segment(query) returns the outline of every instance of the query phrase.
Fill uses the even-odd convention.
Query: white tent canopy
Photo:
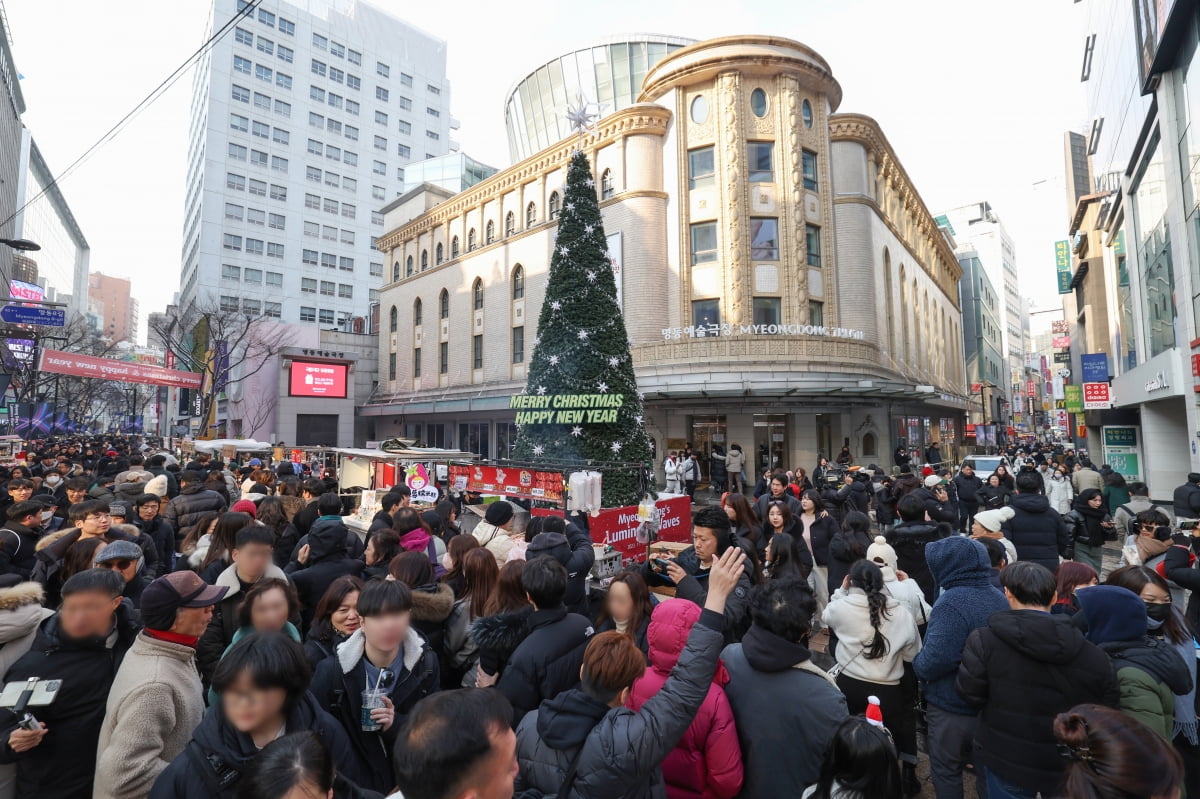
[[[193,442],[195,451],[202,452],[218,453],[226,446],[235,446],[239,452],[254,452],[271,451],[273,447],[272,443],[256,441],[252,439],[218,439],[216,440],[197,440]]]

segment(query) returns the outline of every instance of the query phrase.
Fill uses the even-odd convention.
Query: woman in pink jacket
[[[729,679],[723,665],[719,663],[713,682],[693,722],[677,745],[661,765],[669,799],[731,799],[740,791],[743,781],[743,767],[740,746],[732,710],[723,688]],[[626,706],[636,711],[662,688],[684,649],[690,630],[701,614],[701,608],[693,602],[681,599],[667,599],[653,610],[647,636],[650,665],[643,676],[635,682]]]

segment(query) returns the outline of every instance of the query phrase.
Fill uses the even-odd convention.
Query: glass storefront
[[[724,450],[728,450],[728,443],[726,439],[726,421],[724,416],[698,416],[692,418],[692,429],[691,444],[694,451],[699,453],[699,462],[701,470],[702,480],[706,481],[710,479],[711,452],[714,445],[720,445]]]
[[[1147,146],[1147,155],[1144,159],[1132,193],[1139,259],[1142,269],[1143,296],[1142,305],[1144,332],[1148,346],[1148,358],[1152,358],[1177,345],[1174,293],[1175,286],[1170,235],[1166,217],[1168,201],[1165,166],[1157,131]]]
[[[786,415],[755,414],[754,419],[754,458],[755,474],[747,476],[756,477],[765,469],[786,468],[787,444],[787,434]]]

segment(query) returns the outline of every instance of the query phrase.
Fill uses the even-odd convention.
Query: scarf
[[[1172,540],[1159,540],[1149,536],[1137,535],[1135,541],[1136,548],[1143,564],[1149,560],[1167,551],[1173,544]],[[1194,652],[1192,658],[1192,660],[1195,660]]]
[[[1179,654],[1188,668],[1191,679],[1192,688],[1186,695],[1173,695],[1175,718],[1171,738],[1183,735],[1192,746],[1200,744],[1200,733],[1195,706],[1196,696],[1197,663],[1195,642],[1189,634],[1183,641],[1173,642],[1164,637],[1164,641],[1174,648]],[[1173,608],[1172,612],[1175,616],[1177,622],[1186,630],[1188,624],[1178,610]]]
[[[187,636],[167,631],[162,631],[145,628],[143,631],[147,636],[153,639],[182,645],[195,649],[198,643],[200,637],[194,636]]]

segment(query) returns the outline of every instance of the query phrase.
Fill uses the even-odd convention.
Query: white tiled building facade
[[[384,223],[377,210],[401,190],[405,164],[448,153],[452,147],[445,43],[367,4],[312,0],[302,9],[279,0],[264,0],[207,54],[196,73],[193,95],[179,306],[185,310],[191,303],[328,328],[368,314],[383,278],[383,255],[371,248]],[[211,27],[215,31],[246,7],[244,0],[214,0]]]
[[[507,398],[524,390],[525,361],[531,358],[569,156],[580,145],[591,161],[650,433],[659,457],[689,441],[703,452],[736,442],[749,454],[751,466],[803,465],[848,444],[863,463],[889,464],[898,437],[920,446],[935,440],[951,447],[961,444],[965,394],[957,284],[962,272],[950,247],[876,123],[866,116],[834,114],[842,92],[821,56],[798,42],[770,36],[739,36],[701,42],[670,52],[648,70],[636,103],[608,115],[588,137],[560,141],[457,195],[431,186],[415,188],[386,208],[387,281],[382,292],[379,393],[360,413],[375,419],[374,437],[413,436],[435,445],[457,446],[491,457],[507,457],[515,432]]]

